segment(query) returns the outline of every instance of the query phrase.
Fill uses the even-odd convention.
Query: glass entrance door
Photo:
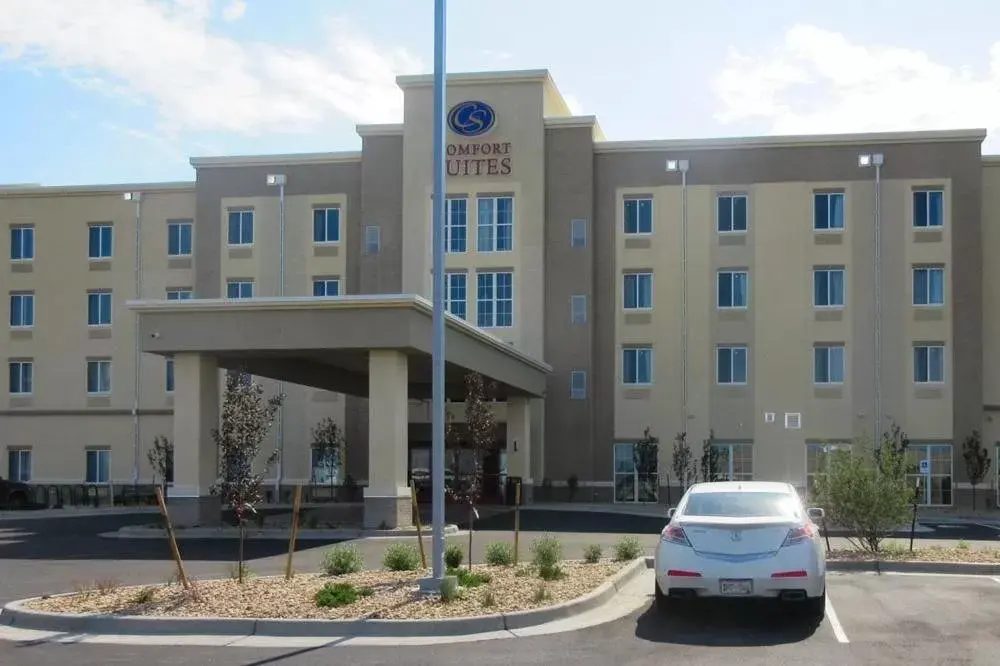
[[[953,503],[952,492],[952,446],[948,444],[911,444],[907,449],[907,475],[910,483],[916,486],[918,480],[920,485],[918,501],[923,506],[949,506]]]
[[[658,477],[658,444],[645,447],[636,447],[634,443],[616,443],[614,450],[614,464],[615,502],[656,503],[658,499],[659,482]]]

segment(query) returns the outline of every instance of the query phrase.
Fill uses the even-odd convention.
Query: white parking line
[[[1000,531],[1000,526],[983,523],[973,523],[976,525],[982,527],[989,528],[995,530]]]
[[[833,629],[835,636],[840,643],[845,644],[849,643],[848,638],[840,622],[836,612],[828,595],[827,594],[826,603],[826,615]]]

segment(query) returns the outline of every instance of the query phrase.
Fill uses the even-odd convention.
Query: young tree
[[[640,484],[647,483],[654,478],[658,485],[658,439],[651,434],[651,429],[647,426],[643,431],[643,435],[633,446],[633,458],[635,470],[638,478],[637,498],[648,497]],[[642,498],[638,501],[647,501]],[[653,492],[658,492],[657,487]]]
[[[906,456],[910,441],[908,437],[898,424],[893,422],[889,430],[882,433],[880,444],[875,450],[875,459],[880,470],[884,473],[892,475],[901,472],[893,467],[896,466],[903,467],[905,474]]]
[[[979,430],[975,430],[963,441],[963,453],[968,479],[972,487],[972,496],[973,512],[976,508],[976,488],[985,478],[991,467],[991,461],[987,449],[982,446]]]
[[[329,473],[329,481],[332,499],[335,491],[336,470],[342,470],[345,458],[345,438],[342,430],[333,417],[326,416],[322,418],[316,426],[311,430],[312,448],[317,452],[316,457],[317,464],[327,469]]]
[[[222,408],[221,427],[211,432],[219,451],[219,464],[220,474],[210,492],[220,496],[225,506],[234,513],[239,527],[238,580],[242,584],[244,576],[244,546],[246,522],[251,515],[255,515],[261,498],[263,475],[254,471],[254,463],[261,451],[261,446],[284,399],[284,394],[265,398],[262,386],[242,370],[237,373],[227,373],[226,388]],[[267,459],[268,466],[277,461],[278,451],[273,451]]]
[[[697,476],[697,470],[692,449],[687,441],[687,436],[686,432],[681,432],[675,437],[673,451],[672,467],[674,474],[681,486],[681,495],[692,485]]]
[[[147,459],[153,471],[153,482],[155,486],[159,481],[165,501],[167,499],[168,489],[167,484],[171,481],[173,474],[173,465],[174,445],[167,437],[160,435],[154,438],[152,448],[147,451]]]
[[[468,506],[469,531],[469,567],[471,568],[472,539],[476,505],[482,496],[483,484],[483,468],[485,457],[497,447],[497,423],[491,400],[496,388],[495,383],[487,382],[481,374],[473,372],[465,376],[465,420],[469,458],[470,472],[460,476],[459,460],[456,456],[453,470],[455,477],[454,485],[447,491],[455,500]],[[454,438],[454,428],[448,433]]]
[[[721,477],[720,462],[720,455],[718,450],[714,445],[715,440],[714,435],[714,430],[710,430],[708,438],[703,440],[702,454],[700,458],[700,468],[702,481],[708,482],[717,481]]]

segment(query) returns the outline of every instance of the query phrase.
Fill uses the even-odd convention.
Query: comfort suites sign
[[[493,142],[485,140],[450,143],[446,146],[447,157],[447,175],[452,176],[506,176],[512,173],[511,142]],[[448,126],[452,133],[466,139],[482,139],[491,131],[496,122],[496,113],[490,105],[481,101],[464,101],[453,106],[448,113],[447,120]]]

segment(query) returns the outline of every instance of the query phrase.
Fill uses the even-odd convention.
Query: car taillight
[[[814,537],[816,533],[815,528],[811,522],[799,527],[791,528],[788,533],[782,547],[788,546],[810,540]]]
[[[682,527],[671,525],[667,525],[661,533],[661,540],[667,542],[690,547],[691,545]]]

